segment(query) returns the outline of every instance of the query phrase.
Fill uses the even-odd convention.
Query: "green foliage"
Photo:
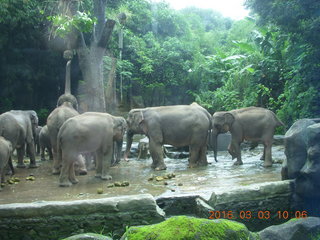
[[[107,6],[107,16],[115,19],[120,12],[124,12],[127,17],[126,23],[117,25],[117,30],[123,29],[124,33],[122,60],[117,61],[117,73],[122,75],[124,93],[128,104],[135,96],[142,96],[145,106],[177,104],[188,104],[195,100],[211,112],[250,106],[261,106],[273,110],[288,125],[300,117],[320,117],[320,97],[318,93],[320,89],[320,15],[320,2],[313,0],[290,0],[286,1],[276,0],[246,0],[247,7],[256,15],[239,21],[233,21],[214,11],[191,7],[179,11],[171,9],[167,3],[142,0],[111,0]],[[72,17],[57,15],[57,2],[53,1],[27,0],[1,0],[0,5],[0,75],[1,87],[0,112],[14,108],[27,109],[36,108],[43,118],[46,114],[43,109],[53,109],[57,97],[63,88],[65,63],[60,52],[48,50],[49,45],[61,51],[62,47],[46,41],[49,37],[47,33],[51,23],[55,28],[55,34],[62,37],[71,33],[73,29],[90,33],[96,20],[89,14],[94,12],[91,0],[79,1],[79,12]],[[83,77],[80,73],[75,59],[72,74],[75,88]],[[118,35],[115,31],[110,50],[114,56],[118,56]],[[88,34],[84,34],[85,41],[89,41]]]
[[[250,239],[254,237],[243,224],[233,221],[223,219],[219,220],[212,220],[197,218],[182,216],[178,216],[176,217],[172,217],[163,222],[156,224],[147,226],[139,227],[131,227],[126,233],[126,237],[133,240],[152,239],[164,240],[177,239],[209,239],[213,240],[234,239]]]
[[[47,118],[51,111],[47,110],[49,109],[42,108],[38,110],[37,113],[39,121],[39,125],[41,126],[46,125],[46,122]]]
[[[274,55],[281,54],[283,57],[279,76],[281,81],[285,83],[285,87],[282,91],[278,91],[274,98],[278,97],[279,114],[289,125],[299,118],[312,117],[320,117],[320,105],[318,104],[320,99],[318,92],[320,88],[319,74],[320,56],[320,43],[318,40],[320,37],[320,18],[319,13],[320,9],[320,5],[319,1],[311,0],[304,1],[298,0],[278,1],[280,0],[265,1],[261,0],[247,0],[246,5],[259,15],[258,22],[265,26],[277,26],[283,44]]]
[[[51,21],[55,30],[54,31],[55,35],[59,36],[63,38],[68,34],[72,32],[73,28],[77,29],[78,31],[86,33],[87,32],[91,32],[93,28],[94,23],[96,22],[96,18],[91,18],[87,13],[83,12],[77,11],[77,13],[71,17],[66,15],[64,15],[48,16],[47,19]]]

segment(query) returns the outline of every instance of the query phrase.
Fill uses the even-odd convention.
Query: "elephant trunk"
[[[121,159],[121,154],[123,142],[122,140],[118,141],[115,141],[113,147],[113,160],[112,164],[113,166],[119,163]]]
[[[218,162],[217,159],[217,144],[218,132],[214,129],[210,132],[209,139],[209,145],[212,150],[213,150],[214,154],[214,158],[216,162]]]
[[[127,160],[128,155],[129,155],[133,139],[133,137],[134,133],[132,131],[128,130],[126,134],[126,149],[124,155],[124,160]]]
[[[66,65],[66,69],[65,82],[65,94],[70,94],[71,92],[71,82],[70,84],[71,80],[70,78],[71,66],[71,60],[69,60]]]

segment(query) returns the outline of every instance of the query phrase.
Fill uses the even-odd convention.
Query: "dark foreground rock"
[[[302,240],[300,239],[307,240],[316,240],[320,239],[320,218],[314,217],[307,217],[309,218],[292,219],[284,224],[272,226],[262,230],[259,234],[262,240]]]
[[[211,220],[191,217],[183,216],[177,216],[168,219],[161,223],[153,225],[137,227],[133,227],[129,228],[125,235],[120,239],[122,240],[126,239],[133,240],[143,240],[147,239],[151,240],[155,239],[160,240],[165,240],[194,239],[203,240],[212,239],[227,240],[246,239],[250,240],[259,239],[257,233],[251,233],[243,224],[233,221],[223,219],[215,220]]]

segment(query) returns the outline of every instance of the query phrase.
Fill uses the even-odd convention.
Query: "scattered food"
[[[129,186],[129,182],[127,181],[123,181],[121,184],[122,187]]]
[[[102,194],[103,193],[103,189],[101,188],[97,188],[97,194]]]
[[[127,181],[122,181],[124,182],[115,182],[112,184],[116,187],[125,187],[130,185],[131,184]],[[108,187],[110,185],[109,183]]]
[[[168,185],[168,182],[166,181],[165,180],[164,185]]]
[[[114,182],[114,186],[117,187],[121,187],[121,182]]]
[[[33,176],[26,177],[26,180],[29,181],[34,181],[35,179],[35,177],[34,176]]]
[[[155,179],[157,180],[155,181],[161,181],[165,179],[161,176],[157,176]]]
[[[20,180],[20,179],[16,177],[12,177],[6,181],[8,182],[6,183],[11,184],[16,184],[21,181]]]
[[[107,188],[111,188],[115,186],[113,183],[111,183],[107,185]]]
[[[183,186],[183,184],[182,183],[178,183],[178,186]]]
[[[148,178],[148,181],[156,180],[157,181],[161,181],[174,178],[175,176],[175,174],[173,173],[169,173],[162,176],[158,176],[152,175]]]

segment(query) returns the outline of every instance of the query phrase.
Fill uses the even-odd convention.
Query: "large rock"
[[[150,224],[156,223],[164,220],[164,212],[157,206],[153,197],[148,194],[143,194],[139,195],[127,196],[99,199],[83,200],[68,202],[48,202],[28,203],[6,204],[0,205],[0,239],[58,239],[82,232],[101,232],[102,230],[106,233],[111,232],[122,234],[125,230],[126,226]]]
[[[211,220],[191,217],[183,216],[178,216],[170,218],[165,221],[158,224],[148,226],[136,227],[131,227],[121,239],[142,240],[148,239],[151,240],[155,239],[160,240],[168,240],[191,239],[205,240],[209,239],[230,240],[246,239],[251,240],[258,239],[257,234],[250,232],[246,227],[246,226],[240,223],[228,220],[223,219],[217,220]]]
[[[320,218],[312,217],[307,217],[309,218],[293,219],[283,224],[272,226],[262,230],[259,234],[262,240],[302,240],[300,239],[309,240],[313,240],[320,239]]]
[[[307,144],[309,135],[307,133],[307,127],[308,127],[316,123],[309,119],[300,119],[295,122],[285,134],[285,150],[286,158],[284,162],[283,161],[283,166],[281,172],[283,180],[288,179],[295,179],[300,173],[300,171],[306,162],[307,158]]]
[[[291,209],[295,210],[307,210],[310,216],[320,216],[320,205],[316,203],[320,201],[320,124],[310,119],[302,119],[295,122],[285,134],[285,148],[286,160],[285,160],[281,171],[282,179],[294,179],[294,186]]]

